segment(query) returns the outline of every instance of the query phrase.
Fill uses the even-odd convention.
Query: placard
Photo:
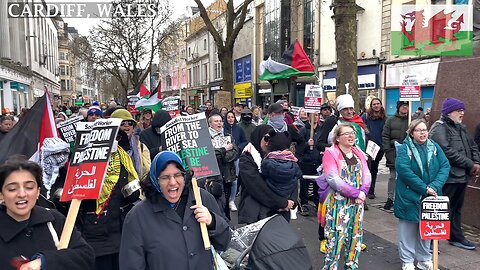
[[[319,113],[321,109],[322,101],[322,97],[323,93],[322,86],[318,85],[317,85],[307,84],[309,85],[305,85],[305,89],[304,106],[306,112],[309,113]]]
[[[400,93],[400,101],[420,101],[421,93],[419,81],[416,74],[402,74],[401,80]]]
[[[174,117],[180,116],[180,110],[181,102],[180,97],[176,96],[172,97],[168,97],[163,99],[162,102],[162,109],[170,113],[171,118],[176,118]]]
[[[76,128],[75,124],[83,120],[83,116],[77,116],[72,118],[71,118],[59,124],[58,125],[58,129],[60,132],[61,139],[72,145],[75,141],[76,135]]]
[[[421,239],[426,240],[448,240],[450,237],[450,226],[449,203],[449,198],[446,196],[439,196],[435,197],[428,197],[424,199],[421,203],[420,214],[420,231]]]
[[[163,134],[165,139],[162,143],[162,149],[163,149],[175,152],[181,157],[185,166],[192,169],[196,178],[203,178],[213,176],[220,175],[220,170],[219,170],[206,119],[205,112],[186,116],[180,116],[171,120],[161,127],[161,134]]]
[[[60,201],[69,201],[73,199],[97,199],[100,193],[111,153],[113,143],[116,138],[122,119],[112,118],[107,119],[99,119],[94,122],[80,122],[76,123],[76,129],[77,131],[74,150],[70,160],[70,165],[68,169],[63,191]]]

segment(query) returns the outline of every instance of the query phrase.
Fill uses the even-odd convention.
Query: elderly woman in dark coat
[[[57,250],[57,244],[65,223],[65,216],[54,210],[49,210],[35,205],[40,193],[40,188],[42,184],[42,168],[37,164],[28,160],[16,159],[8,161],[0,166],[0,177],[1,197],[4,201],[0,206],[0,269],[4,270],[17,269],[80,270],[88,270],[93,269],[94,259],[93,249],[87,244],[78,231],[74,229],[67,249]],[[14,260],[16,263],[11,264]]]
[[[290,211],[294,206],[295,199],[278,195],[274,191],[269,188],[260,171],[262,158],[268,153],[267,145],[269,140],[264,138],[272,128],[270,125],[260,125],[252,132],[251,141],[245,148],[240,158],[240,171],[239,175],[242,184],[242,188],[238,212],[238,222],[249,224],[278,213],[283,215],[288,220],[290,220]]]
[[[176,153],[168,151],[162,151],[156,156],[152,163],[149,177],[142,180],[142,186],[147,198],[134,207],[127,216],[124,224],[120,252],[120,270],[150,270],[173,269],[178,270],[213,269],[213,259],[211,251],[204,249],[199,223],[206,223],[211,243],[218,250],[225,250],[230,241],[231,234],[228,224],[222,216],[218,205],[213,196],[204,190],[200,189],[203,205],[195,205],[193,192],[190,186],[191,173],[186,173],[181,159]]]

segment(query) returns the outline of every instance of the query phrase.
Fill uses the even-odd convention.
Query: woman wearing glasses
[[[214,197],[205,190],[200,189],[203,206],[195,205],[193,192],[190,184],[191,174],[186,175],[182,161],[176,153],[169,151],[162,151],[154,158],[149,175],[149,177],[142,179],[142,187],[147,199],[135,206],[128,215],[124,224],[120,252],[120,270],[167,269],[187,270],[192,269],[213,269],[211,250],[205,250],[201,235],[199,223],[206,223],[211,243],[218,250],[225,250],[230,241],[231,234],[228,224],[222,216],[218,205]]]
[[[425,120],[421,119],[417,119],[412,121],[407,131],[408,136],[405,139],[402,145],[398,147],[395,165],[397,175],[395,195],[394,214],[399,220],[398,230],[399,240],[399,255],[403,263],[402,270],[415,270],[414,259],[418,261],[417,267],[420,269],[433,269],[432,258],[429,240],[421,240],[419,229],[419,219],[420,203],[425,197],[441,195],[442,188],[449,175],[450,167],[448,160],[440,146],[435,142],[428,138],[428,130]]]
[[[342,123],[337,126],[333,132],[333,145],[325,150],[322,163],[323,165],[323,174],[329,187],[326,191],[328,193],[323,201],[325,230],[325,234],[327,241],[324,270],[331,269],[337,269],[341,251],[344,244],[345,246],[345,269],[358,269],[358,260],[361,250],[361,246],[363,238],[363,226],[362,222],[364,210],[363,206],[371,183],[371,175],[368,168],[365,155],[359,148],[355,147],[355,137],[356,133],[352,124],[348,123]]]
[[[137,123],[133,118],[130,112],[125,109],[117,109],[112,113],[111,118],[118,118],[122,119],[121,125],[120,129],[124,131],[128,136],[130,144],[130,150],[127,151],[133,162],[136,171],[139,177],[142,178],[147,175],[150,169],[151,163],[150,156],[150,152],[147,146],[140,141],[139,136],[135,134],[135,130]]]

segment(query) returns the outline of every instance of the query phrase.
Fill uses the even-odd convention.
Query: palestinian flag
[[[14,155],[23,155],[36,162],[40,160],[39,150],[43,144],[44,138],[58,137],[57,130],[54,119],[51,103],[47,91],[32,107],[25,116],[23,116],[10,132],[6,134],[0,142],[0,164],[2,164],[9,158]]]
[[[160,92],[161,87],[161,83],[160,81],[156,89],[149,95],[143,96],[140,100],[136,102],[135,106],[137,110],[141,112],[145,109],[150,108],[148,109],[152,109],[153,112],[156,112],[162,108],[161,91]]]
[[[471,56],[473,53],[473,19],[471,5],[393,5],[391,13],[391,55],[439,56]]]
[[[266,61],[262,61],[260,64],[260,80],[265,80],[265,81],[281,79],[287,79],[292,77],[311,76],[315,75],[315,69],[313,65],[300,44],[297,39],[296,42],[287,49],[282,56],[283,63],[277,62],[273,60],[269,57]]]
[[[150,92],[143,83],[140,83],[134,90],[127,94],[130,96],[132,95],[136,95],[141,98],[145,96],[150,95]]]

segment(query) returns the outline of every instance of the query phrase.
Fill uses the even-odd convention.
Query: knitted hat
[[[90,108],[87,113],[87,116],[95,115],[94,114],[98,116],[103,117],[103,112],[98,108]]]
[[[157,154],[152,162],[149,174],[150,181],[151,183],[155,188],[158,192],[161,192],[160,187],[158,182],[158,178],[160,174],[166,167],[169,163],[173,162],[177,164],[181,169],[183,171],[185,171],[182,160],[181,159],[175,152],[169,151],[163,151]]]
[[[121,119],[125,121],[133,121],[136,123],[135,119],[132,116],[130,112],[125,109],[117,109],[111,114],[111,118],[117,118]]]
[[[353,97],[349,94],[343,94],[345,95],[341,95],[336,98],[336,106],[339,111],[340,111],[345,108],[354,108],[354,102]]]
[[[454,98],[447,98],[443,101],[442,105],[442,109],[441,111],[443,115],[447,115],[452,112],[458,110],[465,110],[465,106],[464,102]]]
[[[276,132],[273,129],[269,131],[268,136],[268,150],[271,151],[281,151],[285,150],[289,148],[291,143],[291,138],[288,132],[287,131],[283,132]]]
[[[408,106],[409,105],[408,101],[397,101],[396,107],[397,111],[399,110],[401,106],[406,105]]]

